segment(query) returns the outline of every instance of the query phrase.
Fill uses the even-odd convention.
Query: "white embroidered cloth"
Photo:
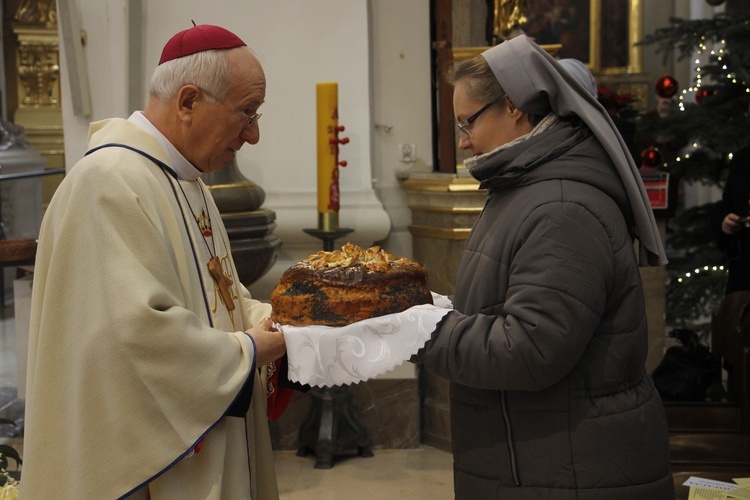
[[[288,362],[288,377],[290,381],[312,386],[327,387],[357,383],[388,372],[409,359],[429,340],[437,324],[453,308],[450,299],[432,292],[435,305],[425,304],[412,307],[403,312],[360,321],[343,327],[275,325],[285,336]]]

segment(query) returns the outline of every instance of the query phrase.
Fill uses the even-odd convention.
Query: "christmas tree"
[[[661,98],[673,96],[674,107],[659,117],[640,117],[638,124],[641,136],[658,138],[644,154],[656,168],[669,173],[681,182],[700,183],[723,188],[734,152],[750,144],[750,118],[748,114],[750,103],[750,13],[744,10],[718,14],[712,19],[687,20],[672,18],[669,25],[645,37],[643,44],[657,46],[657,53],[663,52],[665,63],[672,54],[677,54],[678,59],[694,58],[696,69],[693,83],[679,91],[674,80],[668,77],[657,82],[656,91]],[[710,319],[724,295],[726,280],[726,256],[716,247],[714,232],[711,226],[714,202],[681,210],[668,223],[667,245],[671,263],[668,269],[667,298],[667,322],[677,328],[686,328],[705,333],[710,332]],[[678,150],[666,152],[671,148],[659,148],[665,144],[682,145]]]

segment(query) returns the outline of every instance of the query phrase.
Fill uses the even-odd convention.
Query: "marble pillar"
[[[219,210],[226,228],[240,282],[247,287],[265,275],[276,261],[282,241],[272,233],[276,227],[276,215],[274,211],[261,207],[265,200],[265,192],[260,186],[245,177],[239,170],[236,160],[231,160],[222,170],[205,174],[203,179]]]
[[[409,227],[413,240],[414,260],[422,264],[428,272],[428,287],[437,293],[450,296],[454,293],[459,261],[472,226],[481,212],[486,198],[486,192],[478,189],[478,183],[472,178],[460,177],[450,174],[421,174],[410,177],[403,185],[412,214],[412,223]],[[418,375],[421,389],[420,400],[422,415],[421,439],[424,443],[447,451],[451,450],[450,433],[449,386],[448,381],[420,368]]]

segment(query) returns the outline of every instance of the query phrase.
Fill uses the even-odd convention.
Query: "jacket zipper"
[[[509,413],[507,406],[506,395],[506,391],[500,391],[500,396],[501,410],[503,415],[507,438],[509,456],[510,460],[511,472],[515,486],[521,486],[520,478],[518,473],[516,455]]]

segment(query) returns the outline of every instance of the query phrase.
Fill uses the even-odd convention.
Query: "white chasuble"
[[[278,499],[263,383],[258,376],[252,339],[243,332],[270,314],[270,306],[253,300],[238,280],[220,215],[209,195],[204,203],[200,179],[179,182],[150,158],[124,147],[103,147],[80,160],[66,176],[50,202],[41,227],[33,282],[21,499],[65,498],[90,499],[137,497],[148,491],[152,499]],[[115,119],[91,124],[89,148],[115,143],[136,149],[169,166],[170,156],[154,136],[127,120]],[[231,316],[206,265],[212,257],[218,256],[236,308]],[[227,416],[250,379],[254,393],[246,416]],[[188,200],[193,209],[211,217],[211,236],[204,240],[198,225],[188,209]]]

